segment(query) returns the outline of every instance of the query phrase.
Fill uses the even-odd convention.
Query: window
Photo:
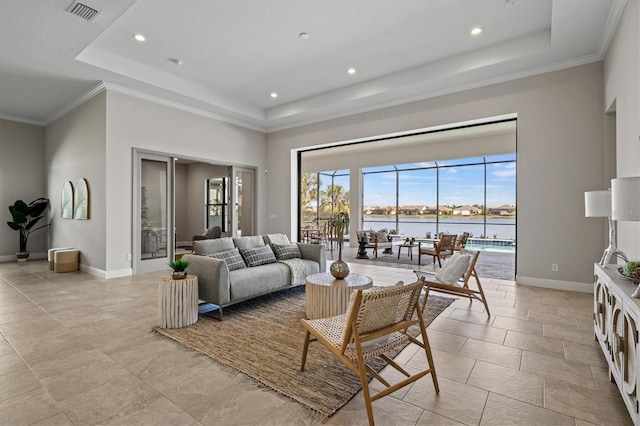
[[[473,237],[501,240],[515,240],[515,189],[516,153],[502,155],[373,167],[361,169],[363,181],[363,218],[362,229],[387,229],[418,238],[434,237],[440,232],[459,234],[469,231]]]

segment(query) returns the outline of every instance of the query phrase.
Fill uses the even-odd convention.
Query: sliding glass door
[[[155,271],[167,268],[167,263],[174,257],[173,182],[173,157],[136,152],[136,177],[134,187],[135,202],[133,228],[134,226],[134,273],[141,273]]]

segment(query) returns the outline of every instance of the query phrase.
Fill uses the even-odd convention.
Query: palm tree
[[[344,191],[344,188],[340,185],[328,185],[326,190],[321,191],[320,196],[320,211],[329,218],[341,212],[349,213],[349,208],[350,198],[349,191]]]
[[[318,189],[321,182],[317,173],[304,173],[301,177],[301,192],[300,197],[301,209],[303,216],[303,220],[308,221],[314,219],[318,209],[313,213],[313,206],[318,202]]]

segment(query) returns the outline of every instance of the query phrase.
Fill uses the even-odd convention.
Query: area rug
[[[261,384],[297,401],[324,421],[350,400],[361,388],[359,378],[333,357],[330,352],[317,342],[310,345],[304,373],[299,370],[305,333],[300,321],[304,316],[304,286],[299,286],[229,307],[224,310],[224,322],[201,314],[197,323],[191,326],[177,329],[155,329],[160,333],[223,364],[247,375]],[[424,316],[427,325],[455,299],[436,296],[429,296]],[[382,360],[375,359],[370,365],[378,372],[386,365]],[[415,326],[415,335],[419,334],[419,328]]]

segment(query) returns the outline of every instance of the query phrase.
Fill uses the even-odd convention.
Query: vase
[[[350,273],[349,269],[348,264],[340,259],[338,259],[330,265],[330,272],[333,277],[340,280],[346,278]]]

